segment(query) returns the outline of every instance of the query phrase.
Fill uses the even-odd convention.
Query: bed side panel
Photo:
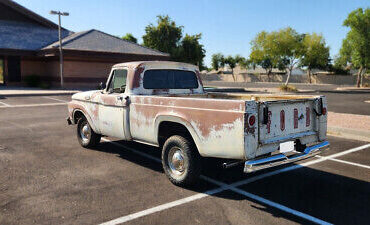
[[[203,156],[228,158],[239,159],[244,159],[244,117],[245,105],[244,101],[221,100],[171,97],[145,96],[132,96],[130,108],[130,128],[132,136],[134,139],[151,143],[158,144],[157,136],[158,128],[158,118],[177,118],[176,120],[182,121],[192,135],[200,153]]]

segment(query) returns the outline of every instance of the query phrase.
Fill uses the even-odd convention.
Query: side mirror
[[[101,90],[105,89],[106,88],[106,84],[102,82],[100,82],[99,87]]]

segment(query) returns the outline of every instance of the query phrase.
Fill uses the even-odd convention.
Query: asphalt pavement
[[[174,186],[166,178],[159,162],[160,150],[154,147],[109,139],[105,139],[94,149],[88,150],[80,147],[76,138],[76,127],[67,125],[65,120],[67,113],[66,102],[71,96],[35,96],[31,97],[7,97],[0,99],[0,169],[0,224],[92,224],[125,222],[131,224],[298,224],[307,223],[368,224],[370,220],[368,209],[370,202],[370,143],[328,136],[332,148],[320,156],[297,163],[250,174],[243,174],[241,166],[222,170],[217,161],[206,159],[202,179],[193,188],[187,189]],[[361,112],[361,107],[356,112]]]

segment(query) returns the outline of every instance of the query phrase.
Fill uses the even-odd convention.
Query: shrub
[[[282,84],[284,85],[279,86],[280,91],[287,92],[296,92],[298,91],[296,87],[292,85],[288,85]]]
[[[30,87],[38,87],[40,83],[40,79],[41,80],[39,76],[34,74],[33,75],[29,75],[24,78],[24,80],[27,86]]]
[[[43,89],[50,89],[51,88],[51,84],[48,82],[47,82],[41,81],[43,82],[39,82],[41,83],[37,86]]]

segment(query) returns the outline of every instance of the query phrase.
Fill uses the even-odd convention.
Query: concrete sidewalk
[[[2,97],[1,96],[6,97],[28,96],[43,96],[62,95],[70,95],[81,91],[82,90],[64,89],[41,89],[37,88],[21,87],[0,87],[0,99]]]
[[[345,138],[353,139],[362,141],[366,141],[370,142],[370,116],[363,115],[349,114],[342,113],[328,112],[328,135],[339,136]]]

